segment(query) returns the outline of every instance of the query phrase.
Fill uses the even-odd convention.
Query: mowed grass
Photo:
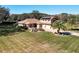
[[[13,52],[17,53],[24,52],[37,52],[35,53],[44,52],[79,52],[79,37],[73,36],[57,36],[51,33],[47,32],[32,32],[27,31],[23,32],[17,32],[13,34],[11,34],[4,36],[0,36],[0,52]]]

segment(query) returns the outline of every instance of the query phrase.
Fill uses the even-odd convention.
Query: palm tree
[[[61,20],[57,20],[51,25],[55,28],[57,28],[57,33],[60,33],[60,29],[61,29],[65,30],[66,28],[66,26],[65,26],[63,21]]]

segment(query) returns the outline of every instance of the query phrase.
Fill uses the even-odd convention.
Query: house
[[[41,22],[37,19],[29,18],[31,19],[26,19],[18,22],[18,26],[24,26],[28,28],[29,29],[30,29],[34,28],[39,29],[40,27]]]
[[[42,17],[40,20],[32,18],[23,20],[22,21],[18,21],[18,25],[20,26],[24,26],[28,28],[29,29],[33,29],[33,28],[38,29],[42,28],[40,29],[50,29],[51,28],[51,24],[54,17],[50,17],[48,16],[46,17]]]

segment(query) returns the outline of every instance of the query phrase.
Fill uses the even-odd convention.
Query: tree
[[[76,17],[78,16],[74,15],[69,15],[68,19],[68,23],[72,25],[75,25],[76,23],[77,18]]]
[[[7,19],[9,16],[9,9],[4,7],[0,7],[0,22],[7,20]]]
[[[18,15],[14,14],[10,15],[10,17],[8,19],[9,23],[11,20],[11,22],[15,22],[17,19]]]
[[[60,33],[60,29],[61,29],[65,30],[66,28],[64,24],[65,23],[61,21],[63,20],[57,20],[51,25],[55,28],[57,28],[57,33]]]
[[[39,12],[40,11],[34,10],[33,10],[31,14],[32,14],[34,18],[39,19],[41,18],[41,16]]]
[[[44,16],[49,15],[44,13],[39,13],[39,11],[33,11],[32,13],[28,13],[18,14],[11,14],[8,19],[8,21],[19,21],[23,20],[27,18],[34,18],[39,19]]]
[[[60,16],[60,20],[64,20],[62,21],[67,22],[68,18],[68,14],[66,13],[61,13]]]

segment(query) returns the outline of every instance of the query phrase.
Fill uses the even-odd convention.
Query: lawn
[[[47,32],[32,32],[26,31],[24,32],[18,32],[11,34],[5,35],[7,36],[2,35],[4,36],[0,36],[0,52],[13,52],[17,53],[18,51],[18,53],[23,52],[79,52],[79,37],[73,36],[57,36],[51,33]]]

